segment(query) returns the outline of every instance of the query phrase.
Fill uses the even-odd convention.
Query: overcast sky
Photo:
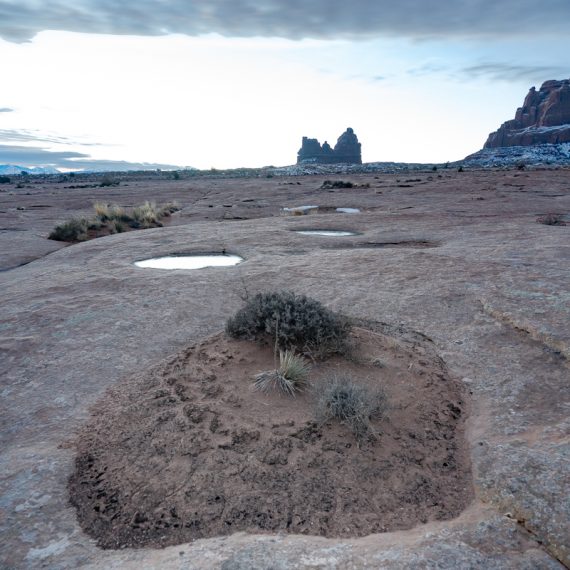
[[[125,162],[215,168],[293,164],[303,135],[332,143],[350,125],[361,140],[364,161],[440,162],[460,159],[482,147],[488,133],[513,116],[529,88],[549,79],[570,78],[570,0],[454,0],[352,0],[197,0],[144,0],[115,2],[110,0],[0,0],[0,162],[25,166],[52,165],[62,168],[127,167]]]

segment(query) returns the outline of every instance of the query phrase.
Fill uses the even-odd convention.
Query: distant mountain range
[[[16,165],[0,164],[0,175],[16,175],[20,174],[24,172],[31,175],[38,174],[59,174],[58,170],[52,167],[36,167],[30,168]]]

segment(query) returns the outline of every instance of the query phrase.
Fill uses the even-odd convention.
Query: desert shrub
[[[158,209],[157,214],[159,218],[164,217],[168,217],[173,213],[181,209],[179,205],[175,202],[170,202],[165,204],[164,204]]]
[[[266,393],[273,389],[277,389],[290,396],[294,396],[296,392],[301,391],[306,382],[310,368],[308,362],[301,356],[296,354],[292,351],[280,351],[279,358],[279,367],[275,370],[261,372],[255,376],[254,385],[255,389]]]
[[[145,201],[141,206],[136,207],[133,209],[132,218],[138,225],[140,227],[147,228],[157,224],[159,220],[159,213],[157,209],[156,204],[152,202]]]
[[[325,307],[318,301],[286,291],[280,292],[260,293],[249,299],[244,307],[228,320],[226,326],[226,333],[233,338],[242,338],[259,341],[269,338],[273,339],[278,348],[284,350],[294,350],[311,353],[317,357],[336,352],[342,352],[347,344],[350,326],[346,318],[336,314]]]
[[[120,233],[124,232],[125,231],[125,227],[124,223],[119,220],[110,220],[107,225],[108,229],[111,234]]]
[[[87,239],[87,233],[89,222],[84,218],[73,218],[68,221],[58,225],[54,229],[49,235],[49,239],[60,241],[82,241]]]
[[[353,188],[354,186],[353,182],[338,180],[325,180],[320,188],[325,189],[332,189]]]
[[[104,224],[98,219],[93,219],[88,221],[88,230],[94,230],[96,231],[101,230]]]
[[[102,178],[102,179],[100,183],[100,187],[104,187],[117,186],[120,184],[120,181],[108,175],[107,175]]]
[[[107,221],[109,218],[109,205],[105,203],[101,202],[95,202],[93,206],[95,213],[96,217],[103,222]]]
[[[11,182],[11,179],[7,176],[1,175],[0,178],[0,184],[6,184]]]
[[[563,218],[563,215],[559,214],[552,213],[548,213],[548,214],[538,217],[536,221],[539,223],[546,225],[567,225]]]
[[[384,392],[380,389],[372,390],[357,384],[347,376],[334,376],[334,377],[315,386],[315,408],[317,422],[322,425],[328,421],[335,420],[349,427],[359,442],[376,438],[371,422],[372,419],[382,417],[386,410],[386,398]]]

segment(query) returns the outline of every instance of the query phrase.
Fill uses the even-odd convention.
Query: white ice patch
[[[237,265],[243,261],[241,257],[236,255],[222,254],[213,254],[209,255],[167,256],[134,262],[137,267],[169,270],[182,269],[199,269],[209,267],[221,267]]]

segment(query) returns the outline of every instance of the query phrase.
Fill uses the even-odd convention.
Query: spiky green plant
[[[292,351],[285,350],[279,352],[279,367],[274,370],[261,372],[255,376],[254,383],[254,389],[261,391],[266,393],[273,389],[277,389],[289,396],[295,396],[296,392],[301,391],[306,382],[310,368],[309,363],[301,356],[296,354]]]

